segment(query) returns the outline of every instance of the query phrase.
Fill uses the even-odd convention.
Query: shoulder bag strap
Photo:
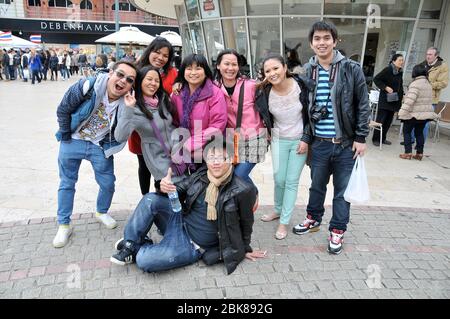
[[[236,130],[238,131],[240,130],[242,118],[243,106],[244,92],[245,80],[243,80],[240,90],[238,104],[237,116],[236,123]]]
[[[238,152],[239,146],[239,133],[241,125],[242,118],[243,106],[244,92],[245,80],[244,80],[241,85],[239,96],[238,107],[236,123],[236,128],[234,132],[233,138],[234,150],[233,164],[237,164],[239,161],[239,156]]]

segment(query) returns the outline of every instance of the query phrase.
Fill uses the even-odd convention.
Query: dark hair
[[[212,150],[220,149],[221,150],[225,150],[230,160],[232,160],[234,155],[234,145],[230,139],[223,136],[219,136],[221,137],[219,139],[211,138],[206,144],[204,148],[205,161],[206,163],[206,157],[209,151]]]
[[[412,78],[415,78],[420,76],[424,76],[428,78],[428,72],[426,66],[421,64],[418,64],[414,66],[412,72]]]
[[[266,62],[273,59],[279,61],[282,65],[283,67],[287,65],[284,59],[280,54],[272,53],[265,57],[263,61],[262,61],[260,73],[264,79],[265,77],[264,68]],[[257,85],[257,89],[264,88],[270,83],[265,79],[262,82]],[[286,72],[286,77],[292,77],[292,75],[289,70],[288,68]]]
[[[214,69],[214,76],[213,76],[216,81],[220,83],[222,82],[222,76],[220,72],[217,68],[217,67],[221,62],[224,55],[230,54],[235,56],[237,60],[238,66],[239,68],[241,65],[241,61],[242,59],[237,51],[233,49],[226,49],[221,51],[217,57],[216,67]],[[240,71],[238,71],[236,79],[237,78],[241,77]]]
[[[101,62],[101,65],[96,66],[98,67],[101,67],[106,68],[108,63],[108,59],[106,55],[107,54],[99,54],[98,53],[97,58],[99,58]],[[97,60],[96,61],[97,63]]]
[[[159,69],[150,65],[148,65],[139,69],[137,73],[136,80],[135,88],[136,94],[136,103],[139,108],[150,120],[153,119],[153,115],[145,106],[144,95],[142,91],[142,83],[145,77],[149,71],[155,71],[158,75],[160,83],[159,87],[155,93],[158,99],[158,112],[161,118],[167,119],[163,111],[163,107],[165,107],[169,113],[172,113],[173,107],[170,101],[169,97],[163,88],[161,75],[160,74]]]
[[[155,52],[163,48],[167,47],[169,51],[169,55],[167,63],[162,67],[162,68],[166,74],[167,74],[171,64],[174,53],[173,48],[171,44],[166,38],[158,36],[150,43],[143,53],[137,64],[138,69],[139,69],[145,66],[150,65],[149,57],[152,52]]]
[[[113,65],[112,69],[113,71],[117,70],[118,66],[123,64],[127,65],[135,70],[137,74],[137,69],[135,64],[131,62],[122,60],[117,62]]]
[[[399,57],[403,57],[403,55],[401,54],[394,54],[391,59],[391,62],[395,62]]]
[[[330,32],[333,38],[333,41],[336,42],[338,37],[338,33],[336,27],[332,22],[328,21],[316,21],[312,26],[309,32],[309,36],[308,37],[310,43],[312,43],[315,31],[326,31]]]
[[[288,68],[288,69],[292,69],[296,67],[297,66],[301,66],[301,62],[297,51],[296,49],[290,49],[286,51],[286,60]]]
[[[181,83],[183,87],[188,84],[188,83],[184,76],[186,68],[194,64],[204,69],[205,75],[206,77],[205,82],[207,78],[208,79],[213,80],[213,76],[210,68],[206,59],[203,55],[194,53],[189,55],[184,58],[181,64],[178,74],[177,78],[175,82]],[[204,84],[203,82],[202,85]]]

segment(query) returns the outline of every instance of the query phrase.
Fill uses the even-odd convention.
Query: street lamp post
[[[115,0],[115,31],[118,32],[119,30],[119,0]],[[119,43],[116,43],[116,61],[119,61]]]

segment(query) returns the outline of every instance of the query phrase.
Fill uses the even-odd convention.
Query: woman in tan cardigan
[[[424,139],[423,130],[427,122],[436,118],[437,116],[432,107],[432,87],[427,77],[427,69],[422,65],[416,65],[413,69],[412,73],[413,81],[410,85],[408,91],[403,99],[402,106],[398,114],[399,119],[403,121],[403,129],[405,153],[399,155],[400,158],[405,159],[409,159],[413,158],[418,160],[422,160],[425,140]],[[417,143],[416,147],[417,153],[413,157],[412,152],[411,130],[415,131]]]

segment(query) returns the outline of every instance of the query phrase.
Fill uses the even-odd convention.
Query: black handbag
[[[387,93],[387,102],[395,102],[399,101],[399,97],[397,92],[392,92],[394,93]]]

